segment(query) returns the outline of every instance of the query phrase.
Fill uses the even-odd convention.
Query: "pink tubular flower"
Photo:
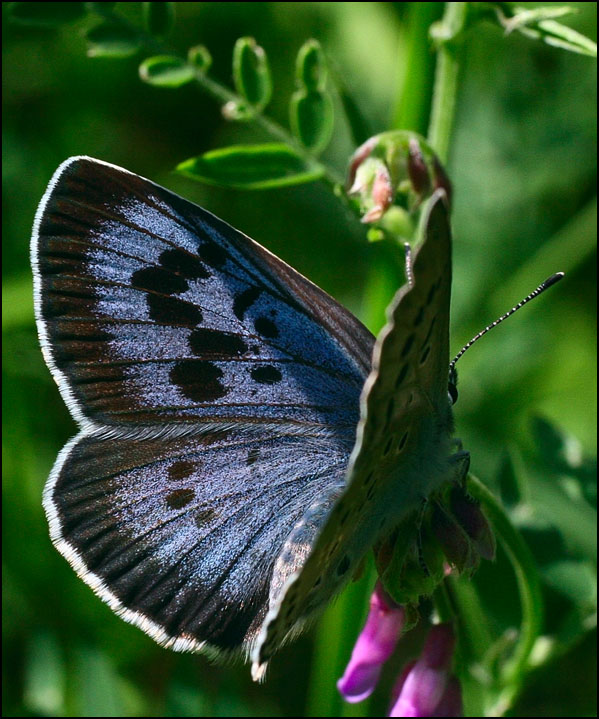
[[[449,676],[455,640],[451,624],[441,624],[432,627],[419,660],[407,666],[402,673],[394,689],[394,704],[390,713],[390,717],[433,717],[437,716],[452,717],[462,716],[462,703],[459,683],[456,678]]]
[[[390,657],[400,636],[405,618],[404,609],[393,602],[378,581],[370,600],[370,611],[365,625],[358,638],[343,677],[336,684],[345,701],[352,703],[360,702],[371,694],[378,680],[383,663]]]

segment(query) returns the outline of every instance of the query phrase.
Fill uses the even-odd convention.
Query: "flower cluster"
[[[440,162],[425,140],[415,133],[404,131],[390,131],[371,137],[357,149],[351,159],[348,176],[348,194],[357,198],[361,208],[362,222],[369,224],[381,220],[395,204],[403,204],[410,212],[415,209],[438,188],[443,188],[449,201],[451,197],[451,184]]]
[[[451,673],[451,666],[455,640],[451,624],[438,624],[430,630],[419,660],[410,663],[405,667],[394,686],[390,717],[462,717],[462,703],[459,683]],[[406,615],[404,608],[395,604],[378,581],[370,601],[370,611],[365,625],[356,643],[349,663],[337,686],[345,700],[352,703],[361,701],[369,696],[376,686],[383,664],[391,655],[398,641],[405,623]]]

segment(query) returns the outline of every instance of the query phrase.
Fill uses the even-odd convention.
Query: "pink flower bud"
[[[346,701],[353,703],[361,701],[369,696],[376,686],[383,664],[391,655],[400,636],[405,619],[404,609],[393,602],[384,590],[380,582],[377,582],[370,601],[370,611],[365,625],[355,644],[351,657],[344,674],[337,684],[338,689]]]
[[[425,161],[419,144],[415,137],[409,140],[408,153],[408,163],[407,168],[412,187],[417,195],[423,195],[429,191],[430,187],[430,180],[429,171]]]
[[[442,624],[432,627],[419,660],[404,671],[396,685],[394,693],[397,697],[390,713],[390,717],[404,717],[461,716],[461,698],[459,692],[459,687],[449,674],[455,642],[453,630],[450,624]],[[436,713],[441,709],[448,712],[442,714]]]

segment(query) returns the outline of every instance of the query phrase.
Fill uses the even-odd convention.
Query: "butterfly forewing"
[[[38,328],[45,358],[82,432],[62,450],[45,490],[44,501],[54,542],[88,584],[125,619],[139,626],[158,641],[175,649],[217,652],[248,649],[266,613],[277,557],[286,557],[285,568],[277,571],[279,579],[295,571],[304,561],[326,516],[317,510],[304,522],[306,510],[316,505],[329,508],[341,491],[359,414],[359,395],[367,373],[374,338],[357,320],[330,297],[256,243],[198,207],[136,175],[89,158],[71,158],[58,169],[40,205],[34,226],[32,249]]]
[[[368,366],[373,337],[356,319],[322,291],[251,240],[202,209],[148,181],[120,169],[86,158],[74,158],[59,168],[38,211],[32,252],[37,279],[39,325],[46,356],[77,419],[101,425],[144,425],[225,420],[287,420],[353,426],[357,420],[357,400]]]
[[[451,241],[445,195],[437,192],[432,200],[425,220],[423,242],[416,253],[414,264],[414,284],[400,289],[388,311],[388,320],[374,347],[373,368],[361,396],[361,416],[356,444],[349,465],[346,488],[328,517],[310,555],[302,568],[289,575],[279,595],[273,599],[254,654],[254,674],[259,677],[263,666],[296,622],[300,623],[326,603],[351,575],[357,564],[378,537],[414,508],[447,477],[451,412],[447,394],[449,353],[449,309],[451,278]]]

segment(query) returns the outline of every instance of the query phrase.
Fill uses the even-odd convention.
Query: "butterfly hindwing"
[[[96,425],[155,425],[203,421],[276,420],[355,425],[359,392],[368,369],[373,337],[354,317],[322,291],[257,244],[201,208],[136,175],[89,158],[71,158],[58,169],[38,210],[31,249],[36,281],[38,325],[46,358],[76,419]]]
[[[248,650],[266,613],[272,571],[277,555],[284,551],[290,528],[299,522],[307,507],[323,496],[340,492],[352,439],[324,435],[323,430],[257,424],[252,427],[228,427],[183,437],[142,439],[80,435],[62,451],[46,489],[44,499],[54,542],[88,584],[116,611],[164,645],[179,650],[203,651],[213,654]]]
[[[361,559],[377,538],[418,506],[431,490],[447,478],[451,413],[447,391],[449,354],[449,307],[451,280],[451,243],[448,214],[444,193],[435,193],[425,217],[423,243],[415,253],[413,285],[406,285],[399,290],[388,311],[388,320],[375,345],[372,371],[366,382],[361,398],[361,415],[356,442],[348,468],[346,488],[329,514],[305,564],[287,579],[277,597],[272,602],[254,653],[254,676],[260,676],[267,661],[294,626],[322,607],[352,574]]]

